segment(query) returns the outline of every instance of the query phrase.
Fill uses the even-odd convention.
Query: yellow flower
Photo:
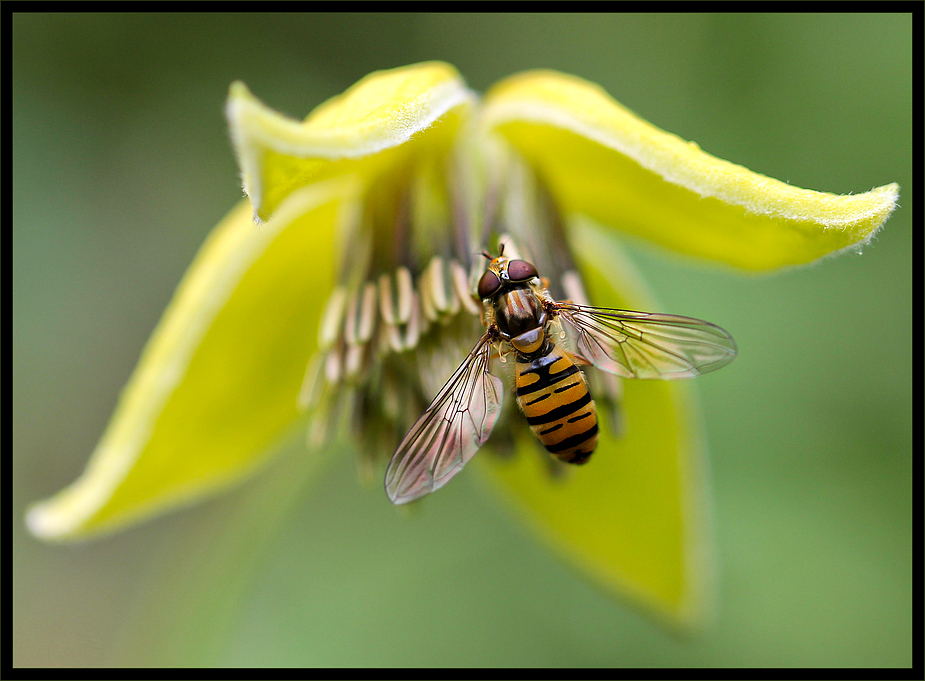
[[[195,259],[147,346],[85,473],[69,487],[31,509],[26,520],[33,533],[48,540],[71,540],[113,530],[231,485],[258,468],[292,429],[308,426],[309,456],[320,456],[328,440],[346,429],[360,442],[361,470],[378,475],[403,434],[482,333],[471,287],[484,262],[478,253],[504,242],[538,264],[553,288],[612,308],[654,309],[616,242],[619,232],[641,236],[674,251],[757,273],[800,264],[867,243],[896,205],[896,184],[842,197],[796,188],[716,158],[636,117],[592,83],[551,71],[524,72],[500,82],[480,100],[447,63],[431,62],[370,74],[345,93],[322,104],[300,123],[264,107],[240,82],[231,86],[227,113],[249,203],[239,205],[218,225]],[[592,391],[611,427],[602,431],[593,462],[560,481],[516,417],[500,424],[485,449],[514,456],[478,456],[473,467],[541,537],[606,588],[631,597],[674,622],[694,622],[706,611],[709,574],[701,441],[688,388],[675,382],[626,381],[592,375]]]

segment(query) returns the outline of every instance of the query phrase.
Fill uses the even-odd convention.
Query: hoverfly
[[[488,439],[501,410],[503,395],[503,381],[489,372],[493,356],[515,355],[514,387],[517,404],[540,442],[555,456],[571,465],[587,463],[596,446],[598,430],[597,416],[588,385],[578,365],[589,365],[624,378],[676,379],[693,377],[723,367],[734,359],[737,346],[728,331],[702,320],[680,316],[593,307],[552,299],[532,262],[504,257],[502,244],[498,258],[482,254],[491,261],[478,283],[477,292],[483,304],[483,322],[487,330],[400,443],[390,461],[385,478],[385,491],[394,504],[404,504],[436,491],[457,474]],[[572,352],[556,343],[556,337],[564,337],[563,322],[575,345]]]

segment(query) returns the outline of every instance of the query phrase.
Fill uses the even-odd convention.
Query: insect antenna
[[[488,260],[493,260],[494,258],[486,250],[483,250],[479,253]],[[504,252],[504,247],[506,242],[501,241],[499,245],[499,253],[498,257],[503,256]]]

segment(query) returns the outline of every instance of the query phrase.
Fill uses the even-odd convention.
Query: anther
[[[400,324],[407,323],[411,317],[414,305],[414,289],[410,271],[405,267],[399,267],[396,271],[396,276],[398,300],[396,322]]]
[[[341,377],[341,371],[342,367],[340,359],[341,347],[332,347],[328,352],[325,363],[325,377],[330,384],[338,383]]]
[[[417,296],[412,292],[411,302],[412,300],[411,310],[406,328],[405,336],[402,343],[403,349],[410,349],[416,347],[420,334],[423,330],[424,323],[427,322],[423,318]]]
[[[344,337],[349,346],[356,343],[357,312],[359,303],[359,295],[357,291],[353,291],[349,296],[347,304],[347,313],[344,331]]]
[[[319,350],[324,351],[331,347],[341,334],[347,296],[346,290],[342,287],[337,287],[332,293],[328,300],[323,313],[319,330]]]
[[[376,285],[371,282],[367,282],[364,288],[362,299],[359,310],[359,318],[356,331],[355,342],[361,343],[365,343],[369,341],[372,335],[375,324],[376,302]]]
[[[413,285],[409,269],[400,266],[393,275],[396,283],[393,296],[392,275],[385,273],[381,275],[378,282],[379,288],[379,302],[380,312],[384,320],[391,325],[407,323],[410,317],[413,299]]]
[[[454,289],[456,296],[465,310],[474,315],[478,315],[482,311],[473,298],[469,287],[467,274],[460,264],[455,260],[450,262],[451,275]]]
[[[391,279],[388,273],[385,273],[380,276],[378,281],[379,291],[380,313],[385,322],[389,325],[394,325],[396,317],[395,310],[393,305]]]
[[[366,348],[362,345],[352,345],[347,347],[344,360],[344,374],[346,379],[353,379],[361,375],[361,371],[363,368],[363,360]]]

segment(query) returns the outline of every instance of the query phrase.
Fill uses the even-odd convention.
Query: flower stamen
[[[325,309],[318,338],[325,359],[309,366],[299,403],[318,410],[313,419],[334,423],[347,419],[363,442],[364,456],[385,458],[485,330],[485,311],[474,290],[485,266],[480,255],[503,252],[505,257],[533,261],[555,286],[555,295],[587,304],[587,298],[567,246],[558,209],[540,177],[504,148],[493,147],[480,174],[478,163],[439,163],[431,159],[398,175],[390,190],[382,183],[353,214],[358,217],[346,226],[340,281]],[[602,379],[595,396],[604,412],[615,403],[620,389],[615,378],[608,386]],[[492,354],[501,373],[510,373],[502,342]],[[473,192],[478,177],[489,185]],[[367,457],[360,469],[368,472],[371,461]],[[347,408],[349,415],[328,413]],[[512,440],[500,434],[495,443]]]

